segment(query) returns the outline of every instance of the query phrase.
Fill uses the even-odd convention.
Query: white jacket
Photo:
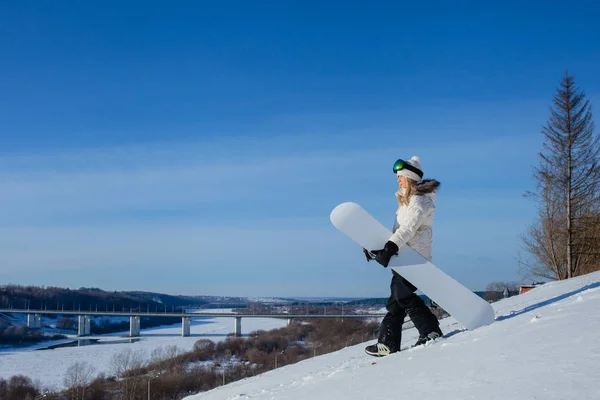
[[[398,207],[396,214],[396,219],[393,228],[393,235],[389,238],[400,248],[406,243],[412,248],[428,260],[432,261],[432,228],[435,210],[435,203],[436,195],[435,191],[441,184],[435,180],[425,180],[417,184],[416,193],[411,195],[408,206],[403,205]]]

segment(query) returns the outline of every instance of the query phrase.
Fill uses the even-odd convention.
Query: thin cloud
[[[511,200],[519,190],[514,176],[526,176],[535,137],[464,141],[418,149],[405,147],[401,138],[388,137],[389,146],[382,146],[379,141],[366,141],[362,148],[338,148],[329,140],[319,147],[308,137],[235,141],[231,138],[197,143],[80,150],[71,152],[0,157],[2,191],[0,196],[0,271],[8,281],[31,273],[42,274],[56,285],[65,279],[77,286],[91,286],[89,278],[115,273],[124,278],[117,284],[124,289],[136,285],[158,288],[143,271],[160,271],[166,268],[170,274],[202,276],[208,274],[218,281],[229,274],[247,274],[250,269],[263,279],[275,280],[281,271],[297,271],[299,280],[303,271],[318,274],[322,280],[346,273],[347,268],[363,268],[356,246],[330,227],[328,216],[333,206],[343,201],[358,201],[382,221],[391,220],[394,204],[393,193],[396,184],[389,170],[390,162],[401,156],[421,155],[427,175],[442,180],[440,211],[457,216],[466,213],[474,219],[497,215],[502,218],[506,206],[519,207],[520,202]],[[502,182],[510,188],[491,191],[485,185],[489,179]],[[448,215],[438,221],[448,228],[457,224],[457,219]],[[489,158],[490,151],[503,156],[497,159]],[[438,232],[453,232],[441,225]],[[358,286],[350,290],[366,292]]]

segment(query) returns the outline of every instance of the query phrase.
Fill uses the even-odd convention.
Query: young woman
[[[383,249],[370,252],[365,249],[365,254],[368,261],[375,260],[386,268],[391,258],[397,253],[400,247],[406,244],[410,246],[428,260],[432,261],[432,227],[435,210],[435,192],[441,184],[435,180],[424,180],[419,157],[414,156],[409,161],[399,160],[394,164],[393,170],[397,177],[399,189],[396,193],[398,204],[395,222],[393,228],[393,234],[385,245]],[[401,343],[402,325],[407,314],[413,322],[420,335],[416,345],[424,344],[428,341],[443,336],[437,319],[419,296],[414,293],[418,289],[396,272],[392,270],[391,293],[386,305],[387,313],[380,326],[378,343],[365,348],[368,355],[383,356],[399,351]]]

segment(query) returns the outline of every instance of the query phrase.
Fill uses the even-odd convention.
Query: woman
[[[393,170],[396,174],[400,189],[396,193],[398,207],[392,235],[383,249],[370,252],[364,249],[368,261],[375,260],[387,268],[390,258],[397,253],[400,247],[406,244],[410,246],[428,260],[432,261],[432,227],[435,210],[435,192],[441,184],[435,180],[422,180],[423,174],[421,169],[420,158],[416,156],[407,161],[399,160],[394,164]],[[396,272],[392,270],[391,293],[386,305],[387,313],[380,326],[378,343],[367,347],[365,351],[370,355],[383,356],[399,351],[401,343],[402,325],[407,314],[409,315],[420,335],[416,345],[422,344],[442,336],[437,319],[419,296],[414,293],[418,289]]]

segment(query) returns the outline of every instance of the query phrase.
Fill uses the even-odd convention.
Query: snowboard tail
[[[491,323],[495,320],[494,311],[490,304],[467,288],[452,278],[422,256],[408,245],[404,245],[399,250],[398,254],[392,257],[388,266],[401,275],[439,305],[467,329],[472,330]],[[392,233],[358,204],[350,202],[339,204],[331,213],[330,220],[334,226],[357,243],[368,250],[382,249]]]

